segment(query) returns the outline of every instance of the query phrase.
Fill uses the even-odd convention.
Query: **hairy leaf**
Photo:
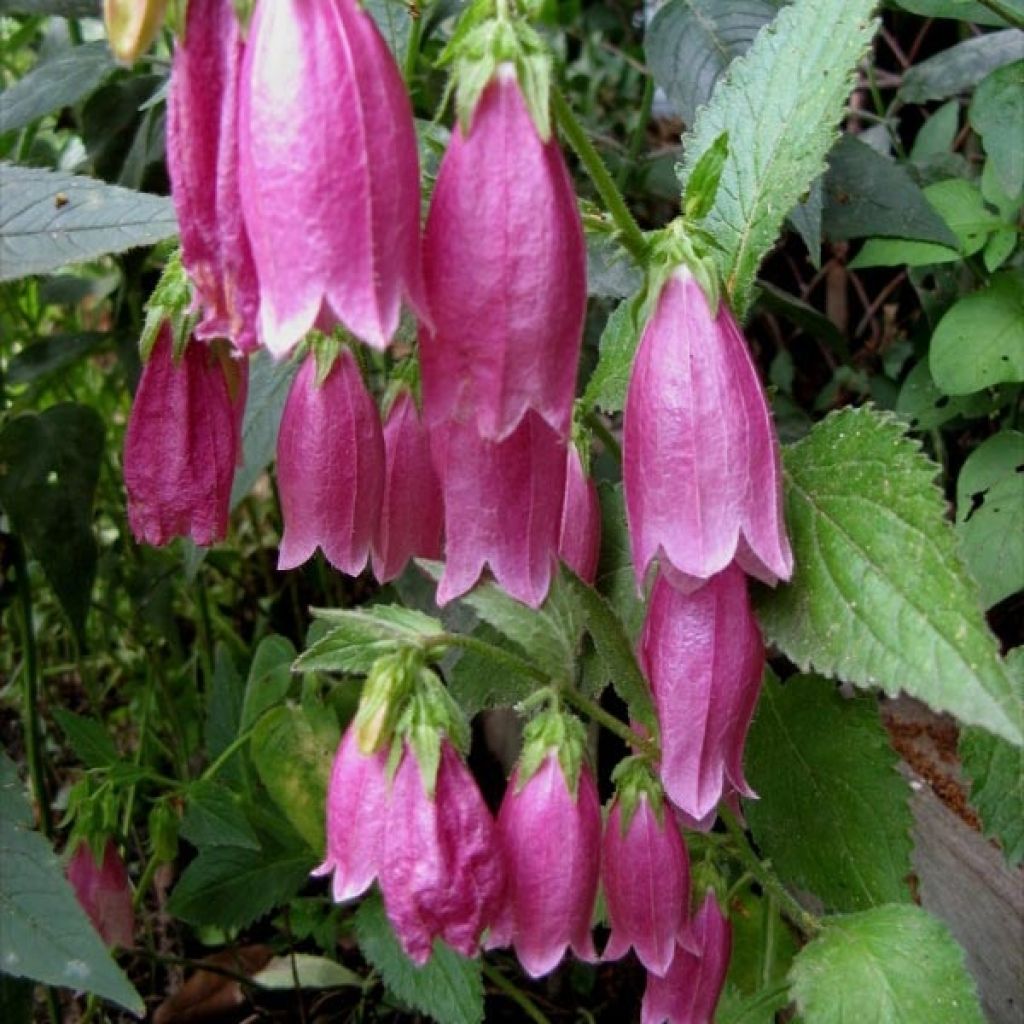
[[[978,87],[970,108],[969,116],[972,127],[981,137],[1003,191],[1010,197],[1019,196],[1024,186],[1024,59],[998,69],[984,79]]]
[[[595,406],[609,414],[621,411],[624,407],[633,360],[639,340],[639,333],[635,318],[634,300],[626,299],[620,303],[610,315],[600,338],[598,362],[589,380],[583,399],[585,406]]]

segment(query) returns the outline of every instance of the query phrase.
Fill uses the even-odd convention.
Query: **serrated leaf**
[[[897,757],[881,724],[875,700],[870,697],[842,700],[831,682],[815,676],[797,676],[783,684],[767,679],[746,746],[747,777],[760,799],[745,802],[745,814],[760,849],[786,882],[815,894],[832,910],[854,910],[911,899],[909,886],[912,820],[909,808],[909,787],[896,770]]]
[[[632,642],[638,637],[644,617],[644,605],[638,593],[626,520],[623,484],[602,481],[597,485],[601,507],[601,547],[595,587],[608,601]]]
[[[969,801],[981,818],[985,835],[998,840],[1008,863],[1015,867],[1024,862],[1024,749],[1015,747],[979,729],[969,728],[961,731],[959,750],[963,768],[971,782]],[[1007,655],[1007,667],[1015,683],[1018,699],[1024,700],[1024,647],[1017,647]]]
[[[598,362],[589,380],[583,399],[585,406],[594,406],[609,414],[621,411],[624,407],[633,360],[639,338],[639,334],[634,315],[634,300],[628,299],[621,302],[610,314],[600,338]]]
[[[942,923],[912,904],[880,907],[827,920],[823,932],[799,953],[790,972],[791,992],[806,1024],[953,1024],[984,1024],[973,981],[964,966],[963,953]]]
[[[999,383],[1024,381],[1024,274],[1007,270],[995,276],[986,288],[963,297],[943,316],[934,333],[929,352],[929,364],[935,384],[948,395],[966,395]]]
[[[795,572],[791,583],[774,589],[757,588],[755,597],[765,637],[804,671],[811,669],[866,687],[879,686],[892,696],[902,689],[938,710],[948,711],[966,723],[979,725],[1019,745],[1024,741],[1020,712],[1006,671],[978,603],[977,589],[959,560],[955,535],[945,516],[945,502],[935,483],[939,469],[905,433],[906,426],[893,416],[865,407],[835,411],[784,453],[787,522],[794,553]]]
[[[982,81],[976,92],[969,111],[969,119],[972,127],[981,137],[1003,191],[1010,197],[1018,196],[1024,188],[1024,60],[999,68]]]
[[[1015,28],[973,37],[957,44],[940,53],[913,66],[904,74],[898,95],[904,103],[921,103],[947,99],[971,88],[998,67],[1024,58],[1024,32]]]
[[[119,760],[119,754],[104,724],[96,720],[77,715],[64,708],[53,708],[53,716],[64,733],[76,755],[87,768],[101,768],[108,767]]]
[[[776,8],[761,0],[670,0],[659,8],[645,36],[645,55],[653,76],[686,125],[693,125],[697,110],[708,102],[718,80],[732,61],[747,51],[760,29],[776,15]]]
[[[504,661],[499,663],[487,654],[468,649],[459,651],[457,659],[446,674],[452,696],[470,720],[482,709],[512,706],[529,696],[539,685],[535,678],[514,672]],[[469,634],[473,637],[516,656],[520,653],[518,647],[486,622],[478,624]]]
[[[484,1018],[484,997],[480,963],[461,956],[440,940],[435,940],[433,954],[425,966],[417,968],[402,950],[388,920],[380,897],[374,893],[364,901],[355,916],[355,934],[363,955],[380,973],[386,987],[402,1001],[417,1010],[428,1015],[440,1024],[479,1024]]]
[[[77,102],[92,92],[115,66],[106,42],[102,40],[69,47],[53,57],[38,64],[0,95],[0,134],[20,129],[38,118]]]
[[[51,272],[67,265],[155,243],[176,235],[178,228],[171,199],[105,184],[97,180],[43,169],[0,163],[0,192],[4,197],[0,216],[0,280],[11,280],[34,274]]]
[[[32,812],[22,788],[14,763],[0,751],[0,862],[0,963],[5,974],[90,993],[112,1001],[141,1016],[145,1009],[141,998],[115,962],[77,900],[45,838],[31,829]]]
[[[199,782],[189,787],[186,798],[185,813],[181,821],[180,834],[199,850],[220,846],[234,847],[249,850],[260,850],[259,841],[246,816],[239,798],[227,788],[212,782]]]

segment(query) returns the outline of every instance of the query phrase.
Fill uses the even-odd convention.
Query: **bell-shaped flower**
[[[349,348],[342,348],[322,383],[318,381],[318,361],[313,353],[306,358],[292,384],[282,416],[277,443],[277,472],[284,527],[277,568],[285,570],[305,563],[320,546],[330,565],[351,576],[358,575],[366,565],[379,512],[384,482],[384,444],[378,411]]]
[[[682,589],[693,589],[735,560],[748,573],[769,584],[790,578],[793,559],[783,523],[780,460],[773,424],[759,379],[742,335],[724,300],[714,315],[701,285],[688,269],[678,267],[663,285],[653,314],[641,337],[629,385],[625,407],[623,469],[627,514],[636,578],[642,587],[652,560]]]
[[[113,841],[109,839],[105,845],[101,864],[96,862],[89,842],[81,842],[75,849],[66,867],[66,874],[77,899],[106,945],[128,949],[133,947],[135,922],[132,889],[125,865]]]
[[[392,786],[387,813],[379,879],[386,912],[406,954],[419,966],[428,960],[437,937],[462,954],[473,957],[478,951],[481,934],[494,918],[500,903],[505,877],[493,819],[465,763],[448,740],[443,739],[432,786],[429,768],[421,762],[412,743],[406,743]]]
[[[731,951],[731,927],[721,911],[713,893],[709,891],[701,907],[690,924],[687,942],[677,946],[675,956],[664,978],[649,972],[642,1004],[642,1024],[713,1024],[715,1009],[726,978]]]
[[[240,96],[241,199],[259,279],[261,341],[275,354],[287,353],[314,325],[326,330],[337,321],[366,343],[384,349],[397,328],[403,296],[423,313],[420,261],[420,203],[418,157],[410,102],[397,67],[370,14],[354,0],[275,0],[258,4],[250,26]]]
[[[532,408],[563,438],[568,433],[586,301],[585,246],[573,188],[557,140],[541,141],[510,63],[502,65],[479,99],[467,134],[457,126],[439,170],[424,234],[424,268],[432,325],[421,330],[422,377],[425,415],[431,427],[454,417],[474,419],[481,435],[494,441],[507,437]]]
[[[175,51],[167,104],[167,165],[180,229],[183,263],[196,288],[204,316],[196,330],[199,338],[229,338],[243,353],[257,348],[258,284],[239,197],[238,88],[244,48],[231,0],[190,0],[184,35]]]
[[[641,789],[628,795],[621,788],[608,816],[602,843],[601,872],[611,934],[602,959],[614,960],[622,956],[632,947],[643,965],[652,973],[661,976],[665,974],[675,955],[676,943],[685,924],[689,895],[689,863],[685,845],[671,808],[660,800],[656,789]]]
[[[547,595],[557,558],[566,464],[565,445],[556,432],[537,414],[530,411],[511,435],[499,443],[481,438],[474,424],[454,421],[433,432],[434,454],[442,480],[445,514],[445,571],[436,594],[440,606],[472,589],[487,565],[498,583],[513,597],[533,607],[538,607]]]
[[[562,561],[585,582],[592,584],[596,577],[600,552],[601,534],[601,512],[596,485],[585,473],[579,452],[574,444],[568,444],[565,489],[562,510],[558,553]]]
[[[312,872],[316,876],[332,875],[332,896],[337,903],[363,895],[377,876],[380,862],[387,805],[386,751],[364,754],[359,748],[356,729],[350,726],[341,740],[334,761],[328,790],[326,813],[326,856],[324,862]]]
[[[661,779],[669,799],[684,813],[688,825],[708,827],[719,801],[733,790],[746,797],[754,796],[744,777],[742,761],[744,743],[759,693],[765,659],[762,638],[748,599],[746,576],[735,562],[693,593],[683,594],[662,574],[655,581],[640,641],[639,657],[652,689],[661,734]]]
[[[439,558],[444,514],[440,484],[433,463],[428,434],[421,421],[413,395],[402,389],[390,408],[383,429],[385,452],[385,479],[381,509],[373,542],[372,561],[374,573],[382,584],[397,577],[412,557]]]
[[[137,540],[160,547],[178,536],[189,536],[197,545],[206,546],[225,537],[231,490],[240,450],[240,422],[244,402],[247,366],[227,357],[215,346],[189,340],[179,361],[175,361],[170,327],[163,325],[140,377],[126,432],[123,463],[130,526]]]
[[[164,20],[168,0],[103,0],[103,15],[110,48],[118,61],[130,66],[147,50],[159,32]]]

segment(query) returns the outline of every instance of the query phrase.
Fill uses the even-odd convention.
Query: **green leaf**
[[[784,980],[798,947],[796,939],[781,914],[777,903],[762,895],[755,895],[749,884],[734,893],[730,900],[730,919],[733,941],[728,974],[729,983],[739,992],[749,996],[761,993],[766,986],[772,986]],[[776,1007],[784,1006],[788,1000],[785,990],[781,993],[782,1001]],[[774,1024],[774,1014],[762,1014],[762,1018]]]
[[[64,708],[53,708],[53,716],[64,733],[77,756],[87,768],[101,768],[108,767],[120,760],[118,752],[104,724],[96,720],[77,715]]]
[[[230,652],[224,644],[219,644],[215,652],[214,674],[211,688],[207,701],[207,712],[205,728],[205,741],[209,758],[216,759],[235,740],[239,732],[243,695],[243,685]]]
[[[797,955],[790,976],[793,996],[806,1024],[984,1024],[973,981],[964,966],[963,953],[949,933],[946,926],[915,905],[895,905],[829,919],[822,932]]]
[[[898,396],[896,406],[896,413],[906,419],[911,429],[921,432],[930,431],[960,416],[967,418],[984,416],[991,412],[994,406],[993,396],[987,392],[969,396],[952,398],[939,390],[932,379],[927,358],[915,365],[903,383]]]
[[[857,910],[888,902],[909,901],[911,823],[908,786],[896,770],[897,757],[880,722],[874,697],[843,700],[831,682],[815,676],[796,676],[782,685],[770,678],[766,682],[746,747],[748,780],[761,799],[744,803],[745,814],[759,847],[786,882],[817,895],[830,910]]]
[[[995,276],[986,288],[963,297],[943,316],[933,335],[929,355],[930,370],[937,386],[949,395],[969,394],[998,383],[1024,381],[1024,275],[1010,270]]]
[[[37,65],[0,95],[0,134],[18,130],[40,117],[74,104],[91,93],[115,66],[105,39],[80,45],[72,45],[55,56]]]
[[[589,295],[607,298],[622,299],[635,293],[643,285],[643,274],[631,257],[607,231],[596,231],[587,229],[586,234],[587,258],[587,290]]]
[[[933,243],[899,239],[869,239],[849,264],[850,269],[864,269],[877,267],[906,266],[914,267],[961,261],[962,256],[958,249]]]
[[[104,443],[104,422],[91,407],[63,402],[38,413],[28,413],[9,420],[0,431],[0,505],[6,510],[15,533],[24,540],[34,558],[38,560],[78,636],[83,635],[97,565],[97,546],[92,529],[92,509]]]
[[[111,334],[99,332],[84,332],[76,334],[55,334],[37,338],[12,356],[8,365],[7,381],[12,387],[27,384],[64,370],[101,347],[109,346],[112,340]]]
[[[963,558],[980,585],[984,607],[989,608],[1024,588],[1024,433],[1006,429],[986,440],[967,458],[957,480],[957,526]]]
[[[872,0],[797,0],[781,10],[770,28],[759,34],[747,54],[734,62],[728,75],[719,82],[709,104],[699,112],[692,134],[684,139],[683,184],[704,153],[724,131],[729,131],[730,149],[714,206],[702,224],[724,249],[715,255],[736,311],[741,317],[746,313],[757,268],[777,237],[786,215],[822,172],[858,66],[875,31]]]
[[[363,987],[365,979],[332,959],[307,953],[292,953],[287,956],[277,956],[251,978],[253,982],[265,989],[276,990],[294,990],[296,986],[306,989],[325,989],[343,987]]]
[[[0,751],[0,893],[0,963],[5,974],[90,993],[112,1001],[141,1016],[145,1011],[143,1001],[110,955],[75,896],[45,838],[31,829],[32,813],[13,762]]]
[[[645,55],[655,81],[661,88],[686,125],[692,126],[698,109],[708,103],[717,82],[733,60],[747,51],[760,29],[776,15],[776,8],[761,0],[670,0],[659,8],[645,36]]]
[[[292,680],[292,664],[296,658],[296,651],[291,641],[283,636],[272,634],[261,641],[254,654],[244,692],[239,729],[244,731],[252,726],[266,710],[280,703],[288,693]]]
[[[982,248],[989,234],[1001,224],[1000,219],[987,210],[980,192],[976,186],[962,179],[957,178],[934,183],[923,190],[927,200],[940,214],[957,238],[961,252],[965,255],[972,255]]]
[[[926,164],[930,160],[947,155],[952,151],[959,125],[959,112],[960,106],[958,100],[952,100],[944,104],[927,118],[917,133],[910,155],[911,161],[920,165]]]
[[[362,953],[381,975],[385,985],[398,999],[442,1024],[479,1024],[484,1018],[484,997],[480,962],[461,956],[440,940],[436,940],[431,958],[422,968],[417,968],[402,950],[388,920],[380,897],[376,893],[364,900],[355,916],[355,933]]]
[[[1006,671],[978,603],[976,586],[960,563],[954,531],[945,517],[945,500],[935,484],[938,468],[905,433],[905,426],[893,416],[865,407],[837,411],[816,425],[808,436],[785,450],[786,517],[794,553],[795,571],[791,583],[772,590],[757,587],[756,600],[765,637],[804,671],[811,669],[866,687],[880,686],[892,696],[901,689],[939,710],[949,711],[966,723],[981,726],[1017,744],[1024,742],[1019,709]]]
[[[65,17],[101,17],[100,0],[0,0],[0,13],[5,14],[38,15],[55,15]]]
[[[704,153],[691,172],[686,186],[683,203],[684,216],[695,221],[702,220],[713,206],[728,153],[728,133],[724,131]]]
[[[757,284],[758,293],[757,304],[771,312],[779,314],[812,336],[822,341],[839,356],[845,358],[847,354],[846,337],[831,319],[804,301],[765,280],[759,280]]]
[[[973,128],[981,137],[987,154],[992,162],[1002,189],[1008,196],[1017,197],[1024,188],[1024,59],[995,70],[982,81],[976,92],[969,111],[969,119]]]
[[[537,689],[539,684],[533,677],[515,672],[507,663],[475,650],[465,649],[458,652],[457,659],[446,674],[452,696],[470,720],[482,709],[512,706],[527,697]],[[484,622],[478,624],[469,635],[516,657],[521,657],[519,648],[494,628]]]
[[[67,265],[158,242],[177,234],[177,224],[171,199],[109,185],[92,179],[41,169],[0,163],[0,192],[5,197],[0,212],[0,281],[53,271]]]
[[[835,240],[880,236],[920,240],[956,247],[957,238],[912,179],[905,168],[887,158],[853,136],[844,136],[829,155],[829,170],[825,182],[826,205],[823,216],[823,229],[828,238]]]
[[[246,816],[239,798],[230,790],[216,783],[200,781],[190,786],[187,794],[185,813],[181,821],[180,834],[199,850],[205,850],[211,847],[228,846],[251,850],[260,850],[259,841]]]
[[[963,768],[971,782],[970,802],[981,818],[985,835],[998,840],[1009,864],[1014,867],[1024,862],[1024,751],[979,729],[969,728],[961,731],[959,750]],[[1024,699],[1024,647],[1017,647],[1007,655],[1007,668],[1015,683],[1018,699]]]
[[[645,613],[644,605],[638,593],[627,526],[623,485],[601,481],[598,485],[602,521],[600,554],[595,587],[605,597],[625,629],[632,644],[638,637]]]
[[[639,339],[639,331],[635,320],[634,299],[627,299],[619,303],[609,317],[599,340],[599,359],[588,383],[583,399],[585,407],[595,406],[610,415],[623,410],[634,356]]]
[[[947,99],[973,87],[996,68],[1024,57],[1024,33],[1014,28],[970,38],[951,47],[946,50],[911,67],[904,75],[898,96],[905,103],[921,103]]]
[[[776,1024],[778,1011],[786,1007],[789,1002],[787,987],[781,985],[770,986],[752,996],[744,996],[732,985],[727,982],[715,1011],[714,1024]]]
[[[1006,24],[1005,20],[990,8],[975,0],[893,0],[899,7],[926,18],[949,18],[972,22],[981,25],[991,25],[1000,26]],[[1002,0],[1006,7],[1020,12],[1024,17],[1024,4],[1019,0]]]

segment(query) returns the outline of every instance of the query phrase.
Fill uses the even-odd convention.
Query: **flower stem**
[[[566,99],[558,89],[552,87],[551,100],[554,114],[567,140],[577,154],[598,192],[619,233],[623,245],[643,268],[646,262],[648,247],[642,232],[629,210],[619,189],[582,126],[573,113]]]
[[[545,1016],[526,994],[505,977],[497,968],[483,960],[481,961],[483,973],[492,983],[499,990],[518,1005],[526,1015],[537,1024],[551,1024],[549,1018]]]
[[[575,689],[565,688],[559,690],[559,696],[567,703],[571,704],[612,733],[616,735],[632,748],[652,758],[656,758],[658,754],[657,746],[651,741],[643,737],[623,722],[605,710],[598,704]]]

